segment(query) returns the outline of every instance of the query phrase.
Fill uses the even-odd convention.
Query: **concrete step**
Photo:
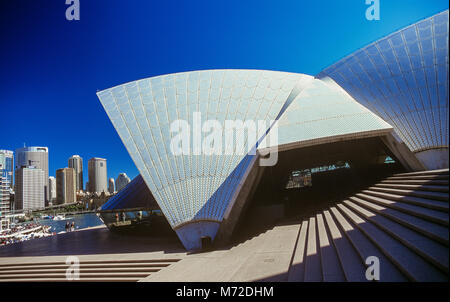
[[[342,213],[357,227],[398,267],[411,280],[424,282],[443,281],[448,281],[448,277],[436,268],[401,243],[390,236],[371,223],[363,219],[342,204],[338,204],[337,206]]]
[[[140,280],[141,278],[130,277],[112,278],[89,278],[91,277],[84,278],[80,278],[80,280],[68,280],[61,278],[44,278],[46,277],[38,278],[30,278],[24,277],[24,278],[2,279],[1,278],[1,282],[136,282]]]
[[[307,242],[307,245],[305,263],[305,271],[304,282],[318,282],[323,281],[322,275],[322,271],[318,246],[316,230],[316,222],[314,216],[309,219]]]
[[[344,257],[341,257],[344,269],[347,270],[347,268],[354,267],[351,271],[353,275],[353,279],[347,279],[350,281],[368,281],[365,276],[365,272],[367,267],[365,263],[366,259],[371,256],[375,256],[379,259],[380,265],[380,271],[383,272],[380,276],[380,282],[394,282],[409,281],[392,262],[382,253],[380,249],[376,246],[356,227],[349,223],[339,211],[335,207],[331,207],[331,212],[342,230],[344,235],[339,242],[349,242],[349,246],[345,245],[343,247],[342,254],[348,258],[343,262]],[[332,220],[327,218],[327,222]],[[329,224],[330,228],[331,230],[331,224]]]
[[[355,195],[355,196],[381,205],[395,209],[414,216],[422,218],[426,220],[434,222],[448,227],[449,217],[448,213],[443,212],[424,208],[417,206],[389,200],[365,194],[359,193]]]
[[[288,282],[304,282],[305,262],[304,264],[305,256],[305,248],[307,240],[308,224],[308,220],[304,220],[301,225],[301,226],[297,240],[296,245],[293,256],[293,259],[289,269],[288,278]]]
[[[393,176],[406,176],[425,175],[432,175],[449,174],[449,169],[447,168],[448,169],[431,170],[415,172],[401,173],[394,174]]]
[[[80,268],[92,269],[113,268],[127,268],[131,269],[136,268],[162,268],[166,267],[170,265],[170,263],[134,263],[126,264],[128,263],[116,264],[108,264],[104,263],[100,264],[90,264],[80,263]],[[51,265],[37,263],[33,265],[25,264],[19,266],[15,265],[4,266],[0,267],[0,273],[5,270],[15,270],[17,271],[24,270],[41,269],[39,270],[48,269],[66,269],[69,265],[62,263]]]
[[[383,183],[379,183],[374,185],[376,186],[374,187],[389,188],[393,189],[412,190],[417,190],[431,192],[440,192],[446,193],[450,192],[448,186],[435,186],[407,184],[395,184]]]
[[[410,204],[419,206],[444,212],[449,212],[449,204],[448,202],[432,200],[411,196],[404,196],[400,195],[381,192],[370,190],[363,190],[361,193],[373,196],[379,197],[393,201],[397,201]]]
[[[129,278],[144,278],[150,275],[149,273],[139,273],[127,272],[125,273],[121,272],[119,273],[80,273],[80,279],[89,278],[124,278],[122,277]],[[59,278],[66,280],[66,273],[47,273],[43,274],[39,273],[40,274],[25,274],[27,275],[20,274],[16,274],[0,275],[0,282],[4,279],[21,279],[19,278],[36,279]]]
[[[413,185],[442,186],[448,186],[448,180],[427,180],[407,179],[386,179],[379,182],[381,183],[394,184],[408,184]]]
[[[423,175],[409,176],[411,175],[405,176],[394,176],[388,177],[385,179],[390,180],[448,180],[449,178],[448,174],[444,174],[440,175]]]
[[[393,237],[432,264],[445,273],[448,274],[448,248],[412,230],[386,218],[381,215],[377,215],[357,205],[350,201],[346,200],[343,203],[358,214],[372,223],[385,232]]]
[[[148,274],[160,271],[160,269],[150,268],[112,268],[90,269],[86,269],[81,266],[79,270],[81,274],[82,273],[124,273],[129,272],[144,273],[148,273]],[[21,270],[4,270],[0,271],[0,276],[5,275],[15,274],[19,275],[28,274],[40,274],[44,275],[48,273],[58,273],[65,274],[68,268],[56,268],[54,269],[43,269]]]
[[[106,260],[80,260],[80,264],[109,264],[149,264],[153,263],[158,264],[168,264],[180,261],[180,259],[176,259],[170,258],[172,259],[128,259]],[[0,264],[0,268],[7,266],[23,266],[46,265],[68,265],[63,261],[54,261],[52,262],[33,262],[11,263],[6,263]]]
[[[103,260],[99,259],[89,260],[80,259],[80,281],[101,281],[105,282],[114,281],[123,281],[121,282],[131,281],[135,282],[161,270],[181,260],[180,259],[169,259],[125,259]],[[73,281],[66,279],[66,271],[70,266],[63,261],[55,261],[41,262],[38,261],[34,262],[28,262],[6,263],[0,264],[0,282],[7,282],[12,281],[17,282],[32,282]]]
[[[328,282],[341,282],[345,281],[345,279],[337,253],[333,245],[330,243],[322,214],[317,214],[316,216],[319,244],[321,260],[322,271],[322,275],[323,281]]]
[[[386,188],[374,186],[373,187],[369,187],[369,190],[382,192],[392,194],[403,196],[411,196],[428,199],[435,200],[444,201],[448,202],[449,200],[449,195],[448,193],[436,192],[422,191],[416,190],[406,190],[402,189]]]
[[[365,278],[365,272],[366,268],[363,263],[356,251],[346,236],[342,234],[333,219],[329,211],[324,211],[323,213],[330,233],[330,237],[336,250],[337,254],[343,270],[344,275],[346,280],[352,282],[365,282],[369,281]]]
[[[348,199],[367,209],[375,212],[401,224],[414,230],[426,236],[447,246],[449,246],[449,233],[448,228],[442,226],[407,214],[401,212],[390,208],[384,207],[374,203],[353,196]]]

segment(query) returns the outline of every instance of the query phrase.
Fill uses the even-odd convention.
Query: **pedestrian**
[[[69,222],[66,222],[65,227],[65,231],[68,232],[69,230]]]
[[[72,221],[71,226],[71,231],[74,231],[75,229],[75,225],[74,221]]]

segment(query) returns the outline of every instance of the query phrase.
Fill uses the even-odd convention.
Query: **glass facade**
[[[449,19],[448,10],[416,23],[377,41],[350,55],[320,73],[317,77],[321,79],[330,77],[334,80],[359,102],[389,123],[400,137],[412,151],[418,152],[430,149],[448,148],[449,127],[448,94],[449,71],[448,42],[448,23]]]

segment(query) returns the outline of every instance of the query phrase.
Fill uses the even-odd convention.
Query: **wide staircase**
[[[0,282],[48,282],[75,281],[88,282],[92,281],[105,282],[135,282],[161,270],[180,260],[181,259],[129,259],[107,260],[98,259],[92,260],[80,260],[79,267],[79,279],[73,279],[73,269],[62,259],[59,261],[46,262],[37,260],[33,262],[20,262],[4,264],[0,264]]]
[[[366,271],[373,266],[372,259],[379,259],[379,281],[449,281],[449,193],[448,189],[449,169],[391,175],[346,199],[332,204],[303,219],[277,225],[233,246],[205,253],[196,253],[166,259],[158,254],[153,257],[144,256],[117,260],[112,254],[106,257],[80,258],[80,281],[192,281],[348,281],[367,282]],[[69,266],[65,262],[65,258],[52,259],[37,257],[26,261],[18,260],[6,263],[0,260],[0,281],[67,281],[66,273]]]
[[[371,256],[377,257],[379,261],[380,281],[449,281],[449,194],[448,189],[449,169],[441,170],[396,174],[384,179],[362,191],[302,221],[287,278],[288,281],[367,281],[366,270],[373,265]]]

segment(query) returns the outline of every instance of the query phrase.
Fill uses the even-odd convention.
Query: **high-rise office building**
[[[48,183],[49,189],[49,202],[55,203],[57,195],[56,188],[56,181],[55,177],[51,176],[50,176],[48,180],[49,184]]]
[[[25,148],[20,148],[16,150],[16,159],[15,170],[19,169],[22,167],[34,166],[35,167],[42,170],[44,174],[42,182],[44,186],[44,199],[47,204],[49,198],[48,185],[48,179],[49,175],[48,170],[48,147],[23,147]]]
[[[116,188],[117,192],[118,192],[124,188],[129,182],[130,184],[130,178],[125,174],[127,173],[120,173],[116,180]]]
[[[41,208],[45,207],[44,193],[46,186],[44,186],[44,176],[45,172],[41,169],[34,166],[23,166],[15,170],[15,210],[27,210]]]
[[[14,163],[14,152],[9,150],[0,150],[0,154],[4,159],[4,164],[3,169],[5,173],[4,178],[5,176],[6,180],[9,184],[11,189],[13,189],[13,181],[14,169],[13,171]]]
[[[76,201],[76,174],[74,168],[64,168],[56,170],[56,185],[57,191],[56,189],[57,194],[56,201],[57,204],[72,203]]]
[[[110,178],[109,181],[108,185],[108,189],[109,193],[113,194],[115,191],[115,183],[114,178]]]
[[[78,155],[74,155],[68,159],[68,166],[69,168],[73,168],[75,170],[76,182],[76,190],[79,191],[83,190],[83,159]]]
[[[11,211],[10,198],[10,194],[12,186],[12,176],[13,156],[13,152],[6,150],[0,150],[0,230],[7,227],[7,221],[5,218],[7,214]]]
[[[106,159],[100,158],[94,157],[96,158],[91,158],[88,162],[89,189],[87,190],[90,192],[96,192],[100,193],[103,192],[107,192],[107,170]]]
[[[9,213],[9,190],[7,190],[8,186],[6,182],[5,171],[5,157],[1,152],[0,155],[0,230],[4,229],[4,224],[6,224],[5,216],[8,211]]]

